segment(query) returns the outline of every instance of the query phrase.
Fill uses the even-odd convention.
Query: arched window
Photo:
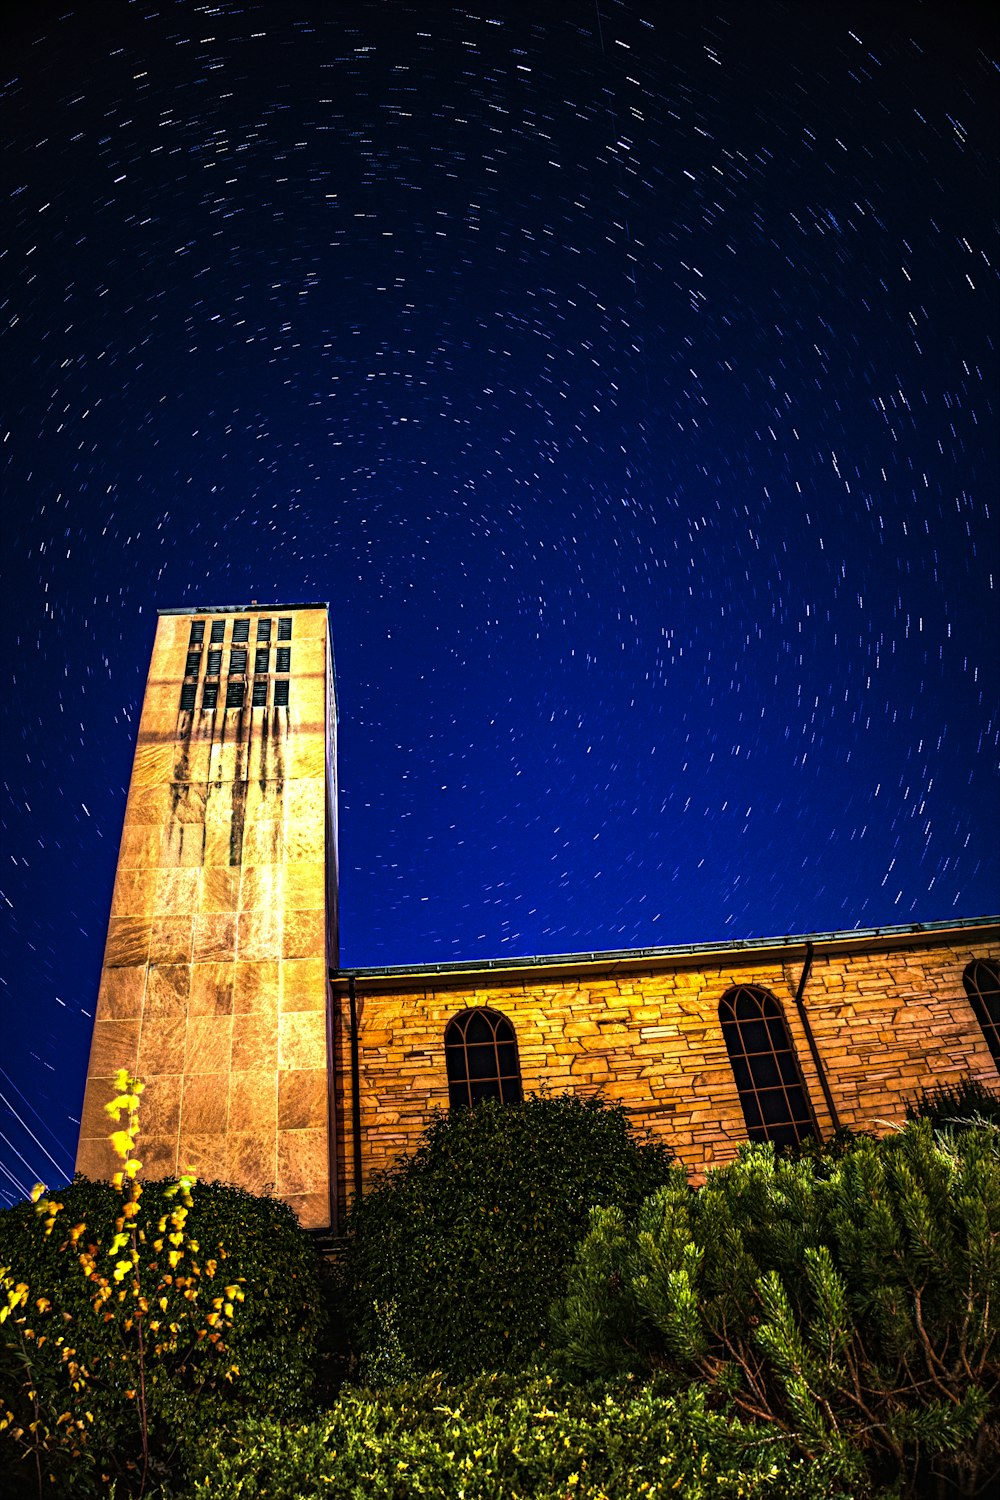
[[[739,986],[727,991],[720,1002],[719,1015],[750,1139],[785,1144],[795,1144],[816,1129],[787,1026],[776,998],[767,990],[757,986]]]
[[[991,960],[979,959],[970,963],[965,970],[963,980],[972,1009],[981,1028],[995,1064],[1000,1072],[1000,965]]]
[[[503,1014],[478,1006],[460,1013],[449,1022],[445,1032],[445,1048],[450,1107],[454,1109],[492,1098],[504,1103],[520,1103],[522,1092],[516,1041],[513,1028]]]

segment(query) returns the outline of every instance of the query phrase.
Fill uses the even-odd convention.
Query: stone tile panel
[[[134,1069],[142,1079],[155,1074],[181,1074],[184,1066],[187,1021],[184,1013],[174,1016],[145,1014],[139,1036],[138,1057]],[[126,1061],[118,1066],[129,1066]]]
[[[189,1016],[186,1029],[184,1071],[186,1075],[207,1074],[216,1075],[229,1072],[231,1066],[233,1021],[232,1015]]]
[[[235,970],[234,964],[222,962],[194,963],[191,972],[191,982],[189,1004],[189,1015],[194,1016],[227,1016],[233,1012],[233,993]]]
[[[151,930],[151,921],[148,917],[114,917],[110,919],[104,957],[104,968],[144,966],[148,959]]]
[[[280,966],[281,987],[280,998],[280,1008],[283,1013],[325,1010],[326,1002],[326,966],[322,957],[284,960]]]
[[[277,1127],[277,1074],[273,1071],[244,1071],[231,1073],[228,1127],[230,1131],[242,1135],[255,1131],[259,1137],[274,1138]]]
[[[200,964],[227,962],[231,965],[236,958],[237,936],[237,917],[235,912],[207,912],[195,916],[192,949],[193,963]]]
[[[232,1066],[235,1071],[269,1070],[277,1072],[278,1062],[278,1022],[265,1016],[252,1014],[233,1016]]]
[[[283,1014],[279,1017],[278,1030],[278,1068],[292,1070],[326,1068],[326,1032],[325,1017],[321,1012]]]
[[[306,1129],[278,1130],[277,1191],[279,1196],[315,1193],[328,1188],[329,1174],[327,1133],[325,1129]]]
[[[278,1078],[278,1125],[280,1130],[326,1129],[328,1117],[328,1077],[325,1069],[279,1071]]]
[[[98,996],[98,1016],[104,1019],[138,1018],[142,1008],[147,971],[144,965],[135,967],[107,968],[103,971]]]
[[[196,1136],[225,1133],[227,1127],[228,1113],[229,1073],[225,1071],[214,1074],[195,1075],[185,1074],[181,1107],[180,1135],[182,1144]]]
[[[140,1022],[137,1018],[106,1019],[99,1016],[94,1025],[88,1070],[88,1077],[104,1080],[114,1078],[120,1068],[125,1068],[135,1072],[137,1063]]]

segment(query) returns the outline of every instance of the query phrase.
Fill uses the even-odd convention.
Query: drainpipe
[[[335,1237],[339,1236],[339,1216],[341,1197],[341,1187],[339,1177],[339,1161],[337,1117],[338,1082],[337,1053],[339,1045],[340,1017],[339,1001],[331,995],[330,974],[328,970],[326,982],[326,1022],[328,1069],[328,1135],[331,1233]]]
[[[812,941],[807,939],[805,961],[795,996],[795,1003],[804,1030],[811,1055],[835,1132],[841,1130],[841,1124],[831,1092],[825,1068],[820,1055],[806,1010],[803,997],[813,963],[814,949]]]
[[[355,978],[352,974],[349,978],[349,988],[352,1092],[352,1125],[353,1147],[354,1186],[356,1196],[360,1197],[362,1165],[360,1091],[359,1046],[359,1034],[355,982]]]

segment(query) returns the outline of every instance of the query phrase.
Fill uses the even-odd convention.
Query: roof
[[[539,982],[540,971],[555,978],[588,971],[612,972],[675,967],[695,959],[738,962],[750,959],[775,962],[804,957],[810,945],[815,952],[837,952],[860,948],[874,950],[962,940],[973,934],[990,934],[1000,940],[1000,916],[979,916],[966,919],[842,930],[831,932],[628,949],[392,966],[330,969],[331,982],[361,981],[364,988],[381,988],[393,983],[433,979],[445,985],[476,978],[494,983],[517,982],[516,973],[531,971],[533,982]]]

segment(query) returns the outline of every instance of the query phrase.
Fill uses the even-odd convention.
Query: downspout
[[[353,974],[349,978],[349,989],[352,1093],[352,1118],[354,1189],[356,1197],[361,1197],[362,1152],[361,1143],[360,1075],[359,1060],[359,1033],[355,982],[355,978]]]
[[[795,996],[795,1002],[824,1097],[834,1128],[835,1133],[841,1129],[841,1124],[831,1092],[825,1068],[820,1055],[804,1003],[804,994],[813,963],[814,949],[812,941],[807,939],[805,961]]]
[[[331,1232],[334,1237],[339,1236],[339,1214],[341,1198],[337,1120],[338,1080],[337,1060],[339,1045],[340,1015],[339,1001],[332,995],[329,970],[326,985],[327,1000],[326,1017],[328,1067],[328,1134]]]

